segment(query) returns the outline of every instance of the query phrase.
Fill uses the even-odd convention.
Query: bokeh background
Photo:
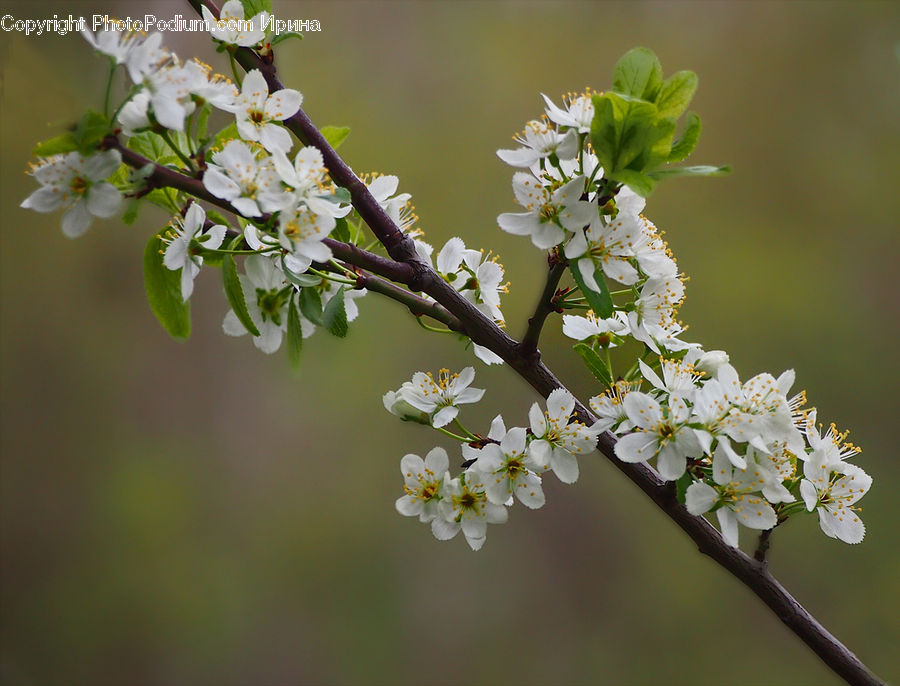
[[[36,184],[22,173],[33,146],[102,101],[104,65],[80,38],[3,34],[0,108],[2,424],[0,490],[0,679],[6,684],[834,684],[839,680],[745,589],[708,560],[602,457],[582,459],[582,479],[570,488],[548,479],[548,506],[534,513],[518,507],[477,555],[461,539],[439,544],[424,526],[395,514],[401,455],[428,451],[441,437],[386,415],[379,397],[420,369],[458,368],[474,362],[456,341],[426,334],[394,303],[370,296],[346,341],[319,332],[305,344],[303,369],[292,375],[283,352],[267,358],[244,340],[221,335],[226,305],[215,269],[203,272],[194,295],[194,336],[183,345],[167,338],[145,304],[140,264],[143,245],[167,218],[149,207],[134,226],[99,221],[77,242],[62,237],[58,215],[40,215],[17,208]],[[302,91],[313,121],[353,128],[341,152],[356,170],[396,173],[414,200],[428,239],[438,246],[453,235],[500,254],[513,286],[503,305],[511,333],[518,336],[543,283],[543,260],[528,242],[497,230],[496,215],[514,210],[510,171],[493,153],[542,110],[539,95],[608,86],[615,59],[634,44],[656,49],[667,73],[689,67],[702,83],[694,103],[706,126],[693,162],[734,165],[727,179],[673,181],[660,186],[645,212],[666,234],[690,282],[682,318],[691,325],[689,338],[728,351],[742,376],[793,367],[821,418],[847,428],[865,451],[857,460],[876,480],[863,505],[868,537],[856,548],[826,538],[813,517],[792,521],[774,534],[771,568],[808,608],[882,677],[900,680],[897,615],[900,581],[897,523],[898,172],[900,5],[888,2],[280,2],[280,17],[318,19],[324,29],[278,51],[283,81]],[[464,413],[473,427],[484,428],[497,411],[519,424],[536,395],[509,371],[476,364],[486,400]],[[192,14],[185,3],[1,2],[2,10],[24,18],[109,11],[116,16]],[[541,345],[551,366],[584,398],[595,390],[553,320]],[[226,70],[200,34],[167,37],[181,56],[199,55]]]

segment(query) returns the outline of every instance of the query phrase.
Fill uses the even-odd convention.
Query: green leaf
[[[32,151],[33,156],[44,157],[71,152],[78,149],[78,143],[73,132],[67,132],[37,144]]]
[[[222,129],[215,135],[211,144],[210,143],[210,148],[217,150],[221,150],[229,140],[236,139],[240,137],[235,123],[233,122]]]
[[[286,277],[291,283],[300,288],[305,288],[319,285],[322,281],[321,277],[304,273],[298,274],[292,271],[287,266],[283,255],[281,258],[281,264],[282,270]]]
[[[196,134],[198,139],[201,140],[205,139],[207,135],[208,120],[213,107],[208,103],[205,103],[197,115],[196,120]]]
[[[685,472],[675,483],[676,487],[676,496],[679,503],[684,504],[686,501],[686,491],[691,484],[693,479],[689,472]]]
[[[77,143],[79,151],[83,153],[91,152],[110,130],[110,123],[106,116],[93,110],[88,110],[81,118],[75,128],[74,137]]]
[[[327,126],[323,126],[320,131],[323,136],[330,145],[335,149],[339,147],[349,135],[350,131],[350,127]]]
[[[348,322],[345,308],[344,297],[345,286],[342,286],[335,295],[331,297],[324,309],[322,317],[323,325],[334,335],[341,338],[346,337],[348,332]]]
[[[180,289],[180,272],[167,269],[163,263],[163,255],[166,245],[161,239],[162,232],[152,237],[144,249],[143,262],[145,287],[149,305],[156,317],[169,334],[177,339],[187,339],[190,334],[190,304],[182,300]]]
[[[297,307],[292,296],[288,306],[287,337],[287,345],[289,360],[291,364],[295,369],[299,367],[300,363],[303,344],[302,327]]]
[[[637,47],[628,51],[616,64],[614,70],[612,89],[619,93],[653,102],[662,87],[662,67],[655,53],[647,48]]]
[[[618,181],[627,185],[635,192],[644,197],[649,196],[656,184],[656,180],[644,173],[631,170],[620,170],[612,176],[613,180]]]
[[[687,158],[693,151],[697,144],[702,128],[699,116],[694,112],[689,112],[686,117],[686,126],[680,138],[673,144],[666,162],[678,162]]]
[[[679,167],[656,170],[648,173],[648,176],[657,180],[669,177],[688,176],[723,176],[731,172],[731,167],[727,165],[720,166],[702,165],[697,166]]]
[[[272,47],[288,39],[298,39],[302,40],[303,36],[297,32],[284,32],[273,36],[269,42]]]
[[[206,212],[206,217],[215,224],[224,226],[228,227],[230,224],[228,220],[221,214],[217,210],[208,209]]]
[[[350,232],[348,223],[345,218],[342,217],[337,219],[335,229],[332,230],[331,235],[334,239],[346,243],[350,242]]]
[[[237,272],[236,262],[232,254],[224,254],[222,261],[222,271],[224,287],[227,299],[239,321],[253,336],[258,337],[260,333],[250,315],[247,307],[243,290]],[[238,235],[228,245],[228,250],[234,250],[243,240],[243,235]]]
[[[323,314],[321,298],[316,288],[311,287],[301,289],[299,297],[299,302],[300,310],[306,319],[318,326],[323,326]]]
[[[177,157],[162,138],[157,134],[150,131],[145,131],[131,136],[126,145],[130,149],[159,164],[163,165],[175,163],[179,161]]]
[[[613,312],[613,303],[603,273],[599,270],[595,268],[594,279],[603,291],[598,293],[587,286],[581,273],[577,261],[570,264],[570,270],[576,283],[587,300],[594,312],[599,318],[604,319],[611,317]]]
[[[271,14],[273,10],[272,4],[272,0],[241,0],[241,3],[244,9],[244,15],[247,20],[251,19],[261,12],[266,11]]]
[[[677,119],[684,113],[695,93],[698,85],[698,77],[693,71],[684,70],[675,73],[664,82],[655,103],[661,116]]]
[[[659,135],[656,106],[646,101],[613,93],[594,94],[593,99],[595,112],[591,128],[591,140],[596,154],[607,175],[628,167],[635,168],[631,165]]]
[[[596,351],[589,346],[583,343],[578,343],[573,348],[582,358],[588,368],[591,372],[604,386],[609,387],[612,382],[610,372],[605,362]]]
[[[140,206],[140,200],[135,198],[129,201],[125,211],[122,217],[123,224],[129,225],[133,224],[137,218]]]

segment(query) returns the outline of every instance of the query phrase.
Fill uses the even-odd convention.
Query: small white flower
[[[340,205],[329,200],[332,190],[324,185],[327,174],[321,151],[312,145],[299,150],[292,165],[285,154],[278,150],[273,152],[272,159],[276,170],[282,181],[291,188],[287,196],[293,204],[302,202],[315,214],[337,218],[345,216],[353,208],[349,205]]]
[[[496,257],[482,259],[482,251],[467,249],[460,238],[454,237],[449,240],[441,250],[437,258],[437,272],[468,300],[487,316],[502,324],[503,316],[500,307],[500,292],[506,292],[506,287],[502,284],[504,273],[503,267],[497,262]]]
[[[418,516],[420,522],[427,523],[439,516],[438,504],[441,498],[440,493],[443,479],[449,467],[448,455],[443,448],[437,447],[428,452],[424,460],[416,454],[407,454],[401,460],[401,473],[405,481],[404,489],[406,494],[398,499],[395,505],[398,512],[405,516]]]
[[[263,28],[268,21],[269,13],[264,10],[249,20],[245,20],[244,8],[240,0],[229,0],[221,6],[219,21],[217,20],[205,5],[201,6],[203,19],[207,21],[210,28],[210,33],[214,39],[230,44],[245,47],[255,46],[266,37]],[[249,21],[251,26],[246,26]]]
[[[300,108],[303,96],[297,91],[292,89],[282,89],[270,95],[268,86],[262,74],[257,68],[247,73],[243,81],[242,89],[236,100],[235,107],[236,123],[238,131],[242,138],[249,141],[260,142],[269,152],[280,151],[286,154],[292,146],[291,137],[287,130],[273,122],[284,120],[294,115]]]
[[[466,367],[458,374],[452,374],[446,369],[440,370],[437,382],[431,373],[419,372],[414,374],[409,385],[404,384],[399,391],[401,397],[414,407],[430,415],[433,427],[440,428],[451,422],[458,415],[458,405],[478,402],[484,395],[484,390],[469,387],[474,379],[475,373],[473,367]]]
[[[451,479],[449,473],[444,476],[439,507],[440,516],[432,520],[432,532],[438,540],[449,540],[462,530],[467,542],[473,550],[479,550],[485,542],[488,523],[498,524],[505,523],[508,518],[508,512],[504,506],[492,503],[487,499],[484,474],[470,469],[457,478]]]
[[[133,32],[102,29],[94,33],[85,28],[80,32],[93,48],[99,52],[113,58],[116,65],[123,64],[132,49],[144,40],[140,34]]]
[[[179,216],[174,219],[174,235],[169,237],[164,256],[164,265],[171,271],[181,270],[181,298],[186,302],[192,294],[194,279],[202,267],[203,258],[193,252],[194,242],[207,249],[216,249],[222,244],[227,228],[222,225],[214,225],[204,234],[203,229],[206,218],[205,210],[198,204],[192,201],[183,220]]]
[[[597,210],[596,205],[581,200],[585,179],[580,176],[551,191],[531,175],[524,172],[517,172],[513,178],[513,189],[518,202],[528,211],[524,213],[503,213],[498,218],[498,224],[502,230],[515,235],[530,235],[533,244],[540,249],[548,249],[562,242],[567,236],[566,231],[575,232],[589,224]]]
[[[538,403],[534,403],[529,412],[530,427],[534,437],[528,447],[535,464],[539,465],[542,471],[551,470],[564,483],[574,483],[580,474],[576,455],[588,454],[594,450],[599,431],[588,427],[578,421],[569,421],[574,410],[575,400],[572,394],[563,389],[555,389],[547,398],[547,412],[542,412]]]
[[[695,369],[711,377],[715,376],[719,368],[723,365],[729,363],[730,359],[727,353],[721,350],[714,350],[705,352],[698,350],[699,358],[694,364]]]
[[[114,186],[104,180],[116,171],[121,162],[121,154],[115,150],[110,150],[86,157],[76,151],[42,159],[29,173],[42,185],[21,203],[20,207],[46,214],[61,208],[66,210],[62,219],[63,234],[71,238],[79,236],[85,232],[95,216],[103,218],[110,217],[118,211],[121,201],[121,194]]]
[[[589,406],[599,419],[592,427],[598,434],[609,429],[619,434],[626,433],[634,428],[633,422],[629,418],[624,406],[624,399],[630,393],[640,388],[640,382],[630,382],[623,380],[618,380],[602,394],[589,399]]]
[[[543,121],[534,120],[527,123],[522,134],[515,139],[524,146],[515,150],[498,150],[497,154],[499,158],[508,164],[515,167],[529,167],[539,160],[544,159],[552,155],[556,155],[558,159],[570,159],[576,156],[578,147],[578,139],[573,130],[563,135]]]
[[[830,472],[825,463],[826,458],[824,454],[815,454],[804,463],[804,474],[807,478],[800,483],[801,495],[808,510],[818,512],[820,526],[823,532],[830,537],[852,544],[861,543],[865,534],[865,527],[858,514],[859,508],[853,506],[871,488],[872,478],[856,465],[845,463],[840,466],[841,471]],[[822,472],[829,473],[823,481]]]
[[[162,39],[162,33],[154,32],[142,40],[133,42],[124,56],[124,61],[130,77],[135,84],[140,84],[174,58],[173,54],[161,47]]]
[[[679,277],[649,278],[641,288],[639,297],[635,302],[635,310],[627,313],[632,336],[645,344],[654,352],[660,354],[658,342],[668,341],[682,330],[675,319],[676,311],[684,297],[684,284]]]
[[[621,211],[614,220],[606,221],[596,210],[596,206],[594,208],[588,228],[584,231],[578,230],[565,248],[565,256],[571,260],[578,259],[578,267],[588,287],[599,293],[601,289],[594,279],[595,269],[600,268],[606,276],[625,285],[631,285],[639,281],[639,274],[629,261],[634,255],[632,247],[640,230],[639,224],[627,214]]]
[[[223,149],[212,156],[214,163],[210,163],[203,177],[203,184],[212,194],[231,203],[240,213],[247,217],[258,217],[265,211],[277,211],[283,207],[285,194],[280,182],[280,178],[270,160],[258,160],[250,146],[240,140],[229,140]]]
[[[546,500],[541,487],[541,479],[537,472],[544,469],[544,465],[540,464],[534,459],[533,452],[528,450],[526,444],[526,429],[519,427],[508,430],[500,439],[500,443],[488,443],[480,451],[474,468],[485,475],[484,483],[487,497],[490,502],[499,505],[504,505],[514,495],[518,500],[531,509],[541,508]]]
[[[661,358],[659,358],[662,375],[661,379],[649,365],[642,360],[638,360],[642,376],[656,388],[671,397],[681,397],[691,402],[698,388],[697,381],[700,375],[692,365],[681,360]]]
[[[261,255],[249,255],[244,262],[245,273],[238,275],[249,314],[261,336],[254,336],[254,345],[265,353],[270,354],[279,349],[286,328],[291,294],[294,289],[289,285],[281,271],[276,267],[272,258]],[[228,310],[223,323],[223,329],[226,334],[233,336],[239,336],[249,333],[232,310]]]
[[[210,66],[196,60],[192,60],[185,65],[184,69],[189,79],[190,92],[219,109],[230,112],[234,112],[234,104],[238,94],[238,90],[230,79],[220,74],[214,74]]]
[[[636,431],[620,438],[614,448],[616,456],[622,461],[631,463],[644,462],[657,456],[657,469],[664,480],[671,481],[678,479],[685,471],[688,457],[696,457],[702,453],[701,448],[693,430],[686,425],[691,411],[686,403],[678,398],[672,398],[668,404],[662,405],[651,396],[640,392],[631,392],[625,397],[623,402],[628,418],[636,427]]]
[[[612,317],[605,319],[599,319],[592,311],[588,311],[585,316],[569,315],[563,315],[563,334],[576,340],[582,340],[597,337],[604,341],[604,345],[614,346],[611,342],[611,334],[623,337],[629,335],[629,330],[626,313],[619,311],[614,313]]]
[[[146,90],[142,90],[137,93],[126,103],[122,107],[118,116],[118,121],[122,126],[123,131],[127,136],[131,136],[135,133],[148,127],[151,125],[148,114],[150,102],[150,95]]]
[[[395,194],[399,184],[399,177],[392,175],[378,175],[366,184],[368,191],[393,222],[402,228],[403,220],[403,210],[407,207],[412,195],[408,193]]]
[[[571,127],[581,134],[589,134],[594,114],[594,108],[590,92],[574,96],[570,95],[563,98],[565,109],[558,108],[546,95],[541,94],[546,104],[545,112],[550,120],[561,126]]]
[[[307,205],[299,205],[280,212],[278,220],[279,244],[290,253],[291,261],[287,264],[294,273],[304,273],[313,262],[325,263],[332,257],[331,250],[323,241],[335,227],[336,222],[333,216],[314,213]]]

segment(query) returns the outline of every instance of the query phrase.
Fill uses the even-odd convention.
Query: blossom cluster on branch
[[[546,397],[546,406],[535,402],[522,425],[508,428],[500,412],[482,434],[468,428],[460,416],[461,407],[482,401],[485,391],[473,387],[475,370],[418,372],[382,399],[391,414],[429,427],[456,444],[456,451],[437,445],[423,457],[408,453],[400,461],[405,493],[396,500],[396,510],[430,525],[436,539],[452,539],[461,531],[473,550],[484,546],[488,524],[504,523],[516,500],[532,510],[545,505],[544,478],[551,471],[563,484],[576,482],[582,459],[600,448],[712,557],[751,588],[838,673],[859,683],[877,683],[877,678],[768,574],[764,559],[772,529],[795,515],[816,512],[822,532],[850,544],[865,536],[858,503],[873,481],[852,459],[860,452],[833,424],[824,431],[803,392],[790,396],[795,373],[761,373],[742,383],[727,353],[688,341],[677,313],[685,295],[684,278],[661,232],[644,214],[646,199],[659,181],[678,176],[717,176],[730,171],[722,166],[673,166],[690,156],[700,136],[700,117],[687,109],[698,84],[695,73],[683,70],[664,78],[658,59],[648,48],[633,48],[616,63],[610,89],[569,94],[559,104],[544,95],[545,112],[515,136],[517,147],[496,152],[513,170],[512,191],[521,211],[499,214],[499,229],[528,238],[546,259],[546,284],[520,341],[508,336],[500,296],[508,292],[504,269],[493,253],[467,247],[461,237],[450,238],[437,253],[425,240],[410,200],[393,174],[356,175],[334,151],[350,133],[346,126],[315,127],[301,108],[304,96],[277,80],[273,46],[298,34],[268,32],[271,0],[228,0],[219,11],[210,0],[187,0],[204,18],[251,19],[248,23],[212,24],[212,38],[231,66],[232,79],[197,60],[184,62],[164,46],[162,35],[108,29],[83,36],[109,63],[103,111],[88,110],[69,131],[37,145],[30,172],[39,185],[20,205],[39,212],[62,211],[62,230],[69,238],[83,234],[94,220],[119,213],[129,225],[147,203],[163,208],[171,218],[148,242],[142,259],[150,309],[172,337],[188,338],[194,280],[205,267],[218,268],[229,307],[222,328],[231,336],[249,335],[265,354],[286,347],[292,365],[300,364],[303,340],[321,328],[343,338],[359,313],[358,299],[371,292],[399,302],[426,331],[458,337],[483,364],[506,364]],[[585,409],[541,361],[540,335],[554,314],[598,388]],[[736,549],[740,526],[763,532],[753,559]],[[125,73],[125,96],[112,108],[117,74]],[[722,536],[704,519],[715,512]]]
[[[616,435],[615,456],[622,461],[652,463],[663,480],[675,483],[679,500],[697,517],[715,512],[726,542],[737,547],[739,526],[766,531],[800,512],[817,512],[823,532],[851,544],[861,541],[865,532],[856,503],[870,489],[871,477],[849,460],[859,452],[833,425],[824,434],[802,393],[789,397],[794,375],[760,373],[742,384],[727,355],[684,340],[685,326],[676,318],[685,293],[684,279],[660,230],[644,215],[646,197],[657,182],[671,175],[721,175],[723,167],[669,167],[691,154],[700,131],[699,116],[688,112],[679,137],[674,137],[697,85],[692,71],[665,78],[653,53],[636,48],[619,61],[610,91],[568,94],[559,105],[544,95],[545,112],[515,137],[518,148],[497,150],[498,157],[513,168],[512,191],[521,211],[500,213],[497,225],[510,234],[525,236],[549,258],[548,284],[519,348],[522,354],[538,354],[538,338],[547,315],[562,312],[561,328],[601,387],[589,403],[595,418],[590,426],[575,416],[576,399],[562,388],[549,394],[545,411],[536,402],[525,425],[508,428],[500,414],[483,435],[465,427],[458,408],[481,400],[485,392],[471,387],[475,371],[418,373],[382,400],[391,413],[429,426],[459,443],[459,471],[454,474],[445,448],[400,460],[406,490],[396,509],[430,524],[435,537],[448,540],[461,530],[474,550],[484,545],[487,523],[502,523],[515,500],[533,509],[545,504],[541,478],[550,471],[565,484],[578,479],[578,457],[591,453],[603,431]],[[173,213],[169,225],[152,238],[144,257],[150,305],[171,334],[185,335],[194,280],[205,264],[220,267],[229,306],[222,328],[231,336],[250,334],[259,350],[273,354],[286,341],[292,361],[298,362],[302,341],[320,327],[344,337],[369,286],[407,306],[426,330],[459,335],[485,364],[504,363],[503,357],[470,334],[429,295],[416,293],[408,279],[395,286],[380,280],[383,241],[351,201],[351,191],[333,182],[321,148],[296,142],[285,124],[299,112],[304,98],[297,90],[271,87],[260,68],[226,78],[197,60],[184,62],[162,45],[162,36],[107,30],[84,36],[110,62],[109,85],[122,67],[130,82],[124,99],[111,114],[109,87],[103,112],[88,112],[73,130],[39,145],[31,172],[40,185],[21,205],[44,213],[62,209],[65,235],[80,236],[95,218],[115,215],[127,197],[124,221],[133,222],[141,202],[151,201]],[[360,182],[385,215],[415,247],[416,261],[432,270],[494,326],[505,326],[500,297],[509,290],[497,258],[451,237],[437,253],[422,238],[408,193],[400,193],[396,175],[370,174]],[[271,55],[273,39],[261,29],[212,32],[234,68],[236,50],[251,48]],[[336,148],[349,132],[344,127],[324,127],[325,141]],[[222,8],[223,16],[244,18],[244,6],[232,0]],[[214,132],[209,125],[214,115],[222,120]],[[444,326],[425,324],[426,315]]]

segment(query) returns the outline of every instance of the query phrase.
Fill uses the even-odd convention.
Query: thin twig
[[[549,269],[545,286],[538,301],[533,315],[529,320],[529,324],[520,344],[520,353],[525,356],[534,355],[539,355],[538,344],[542,328],[548,315],[555,310],[554,300],[559,282],[566,269],[566,264],[557,257],[555,253],[551,253],[549,259],[551,265]]]

